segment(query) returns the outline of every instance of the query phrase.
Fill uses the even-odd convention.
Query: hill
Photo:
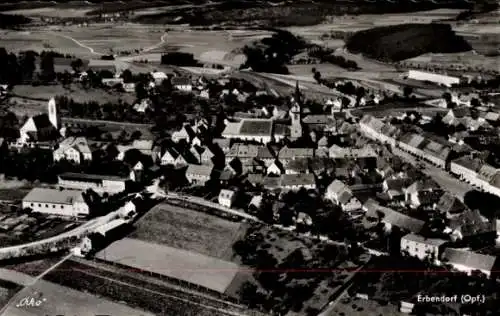
[[[353,53],[361,53],[367,57],[387,62],[393,62],[415,57],[427,53],[454,53],[468,51],[472,49],[470,45],[462,37],[455,34],[450,25],[444,24],[404,24],[374,28],[357,32],[347,40],[346,45],[347,49]]]

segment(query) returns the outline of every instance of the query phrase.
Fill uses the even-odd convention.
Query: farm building
[[[414,70],[409,70],[407,75],[408,79],[412,79],[422,81],[429,81],[437,84],[442,85],[449,87],[450,87],[454,84],[458,84],[460,82],[460,78],[444,75],[433,73]]]
[[[35,212],[45,213],[66,216],[87,216],[89,213],[89,208],[82,196],[82,191],[72,190],[63,190],[44,188],[34,188],[22,199],[22,208],[31,208]]]
[[[129,178],[120,177],[116,176],[100,175],[87,174],[73,173],[64,173],[58,176],[58,185],[64,188],[84,190],[91,189],[97,192],[106,192],[112,194],[118,193],[124,191],[126,187],[126,182],[130,180]]]

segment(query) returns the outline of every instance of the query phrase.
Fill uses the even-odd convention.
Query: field
[[[224,293],[226,289],[231,283],[239,269],[238,265],[233,263],[221,260],[196,253],[175,248],[129,238],[126,238],[113,243],[105,249],[99,252],[95,257],[108,262],[115,262],[127,266],[182,280],[193,284],[197,284],[218,292]]]
[[[52,216],[38,213],[28,214],[23,214],[17,213],[9,207],[1,204],[0,217],[0,247],[16,245],[47,238],[57,235],[72,228],[77,224],[72,221],[65,220]]]
[[[161,204],[152,209],[136,223],[136,230],[128,237],[186,250],[229,261],[233,259],[232,244],[242,236],[245,232],[245,228],[240,224],[229,221],[187,209],[165,204]]]
[[[81,292],[49,282],[42,280],[30,288],[23,290],[21,298],[27,296],[45,299],[40,306],[27,308],[23,307],[19,308],[12,304],[5,310],[5,315],[14,316],[29,316],[52,315],[86,315],[84,316],[96,315],[153,316],[153,314],[139,310],[131,308],[125,305],[115,303],[87,293]]]
[[[51,98],[57,96],[65,96],[81,103],[95,101],[101,104],[108,103],[106,102],[117,103],[121,99],[124,103],[132,104],[135,100],[135,95],[131,94],[106,91],[102,89],[93,89],[85,90],[75,84],[66,89],[62,87],[62,85],[39,86],[23,85],[15,85],[11,93],[19,97],[39,99],[48,101]]]
[[[83,58],[93,57],[93,54],[86,48],[79,45],[75,42],[53,31],[51,31],[49,26],[49,30],[37,31],[24,31],[0,30],[0,47],[4,47],[8,52],[17,52],[29,50],[37,51],[39,52],[45,50],[52,50],[60,53],[74,55]]]
[[[86,13],[90,11],[90,8],[72,8],[50,7],[46,7],[42,8],[26,9],[22,9],[7,11],[5,13],[18,15],[22,15],[30,17],[39,16],[47,17],[66,18],[84,17]]]

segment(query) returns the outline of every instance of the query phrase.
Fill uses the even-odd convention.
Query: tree
[[[70,65],[74,72],[80,72],[80,70],[83,65],[83,61],[79,58],[78,59],[71,61]]]
[[[317,70],[314,74],[314,78],[319,84],[321,80],[321,73],[318,71]]]
[[[136,98],[140,100],[146,98],[147,96],[147,91],[143,82],[137,82],[135,88]]]
[[[46,53],[41,56],[40,66],[41,72],[41,79],[46,82],[52,81],[55,79],[54,60],[53,55],[50,53]]]
[[[32,80],[34,71],[36,70],[35,59],[36,61],[36,53],[32,51],[29,51],[24,53],[21,59],[20,64],[21,69],[23,74],[23,79],[30,80]]]
[[[403,89],[403,94],[407,99],[410,98],[410,97],[413,92],[413,87],[407,86],[406,85]]]
[[[123,79],[124,83],[128,83],[133,82],[133,76],[130,70],[128,69],[127,69],[122,72],[121,77]]]

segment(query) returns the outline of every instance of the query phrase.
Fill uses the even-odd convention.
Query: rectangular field
[[[245,227],[240,224],[202,213],[166,204],[160,204],[151,210],[142,218],[136,223],[136,230],[128,237],[195,252],[205,255],[229,261],[233,259],[232,244],[245,234]]]
[[[140,310],[131,308],[127,306],[109,301],[87,293],[81,292],[43,280],[40,280],[33,286],[24,290],[20,298],[27,297],[35,297],[44,301],[37,307],[16,307],[16,302],[11,303],[5,311],[4,315],[15,316],[29,316],[52,315],[79,315],[83,316],[106,315],[141,316],[153,316],[153,314]]]
[[[98,253],[95,257],[110,262],[115,262],[120,264],[166,276],[171,277],[202,286],[219,292],[224,293],[232,281],[239,270],[239,266],[236,264],[200,254],[194,252],[142,241],[136,239],[126,238],[117,241]]]

